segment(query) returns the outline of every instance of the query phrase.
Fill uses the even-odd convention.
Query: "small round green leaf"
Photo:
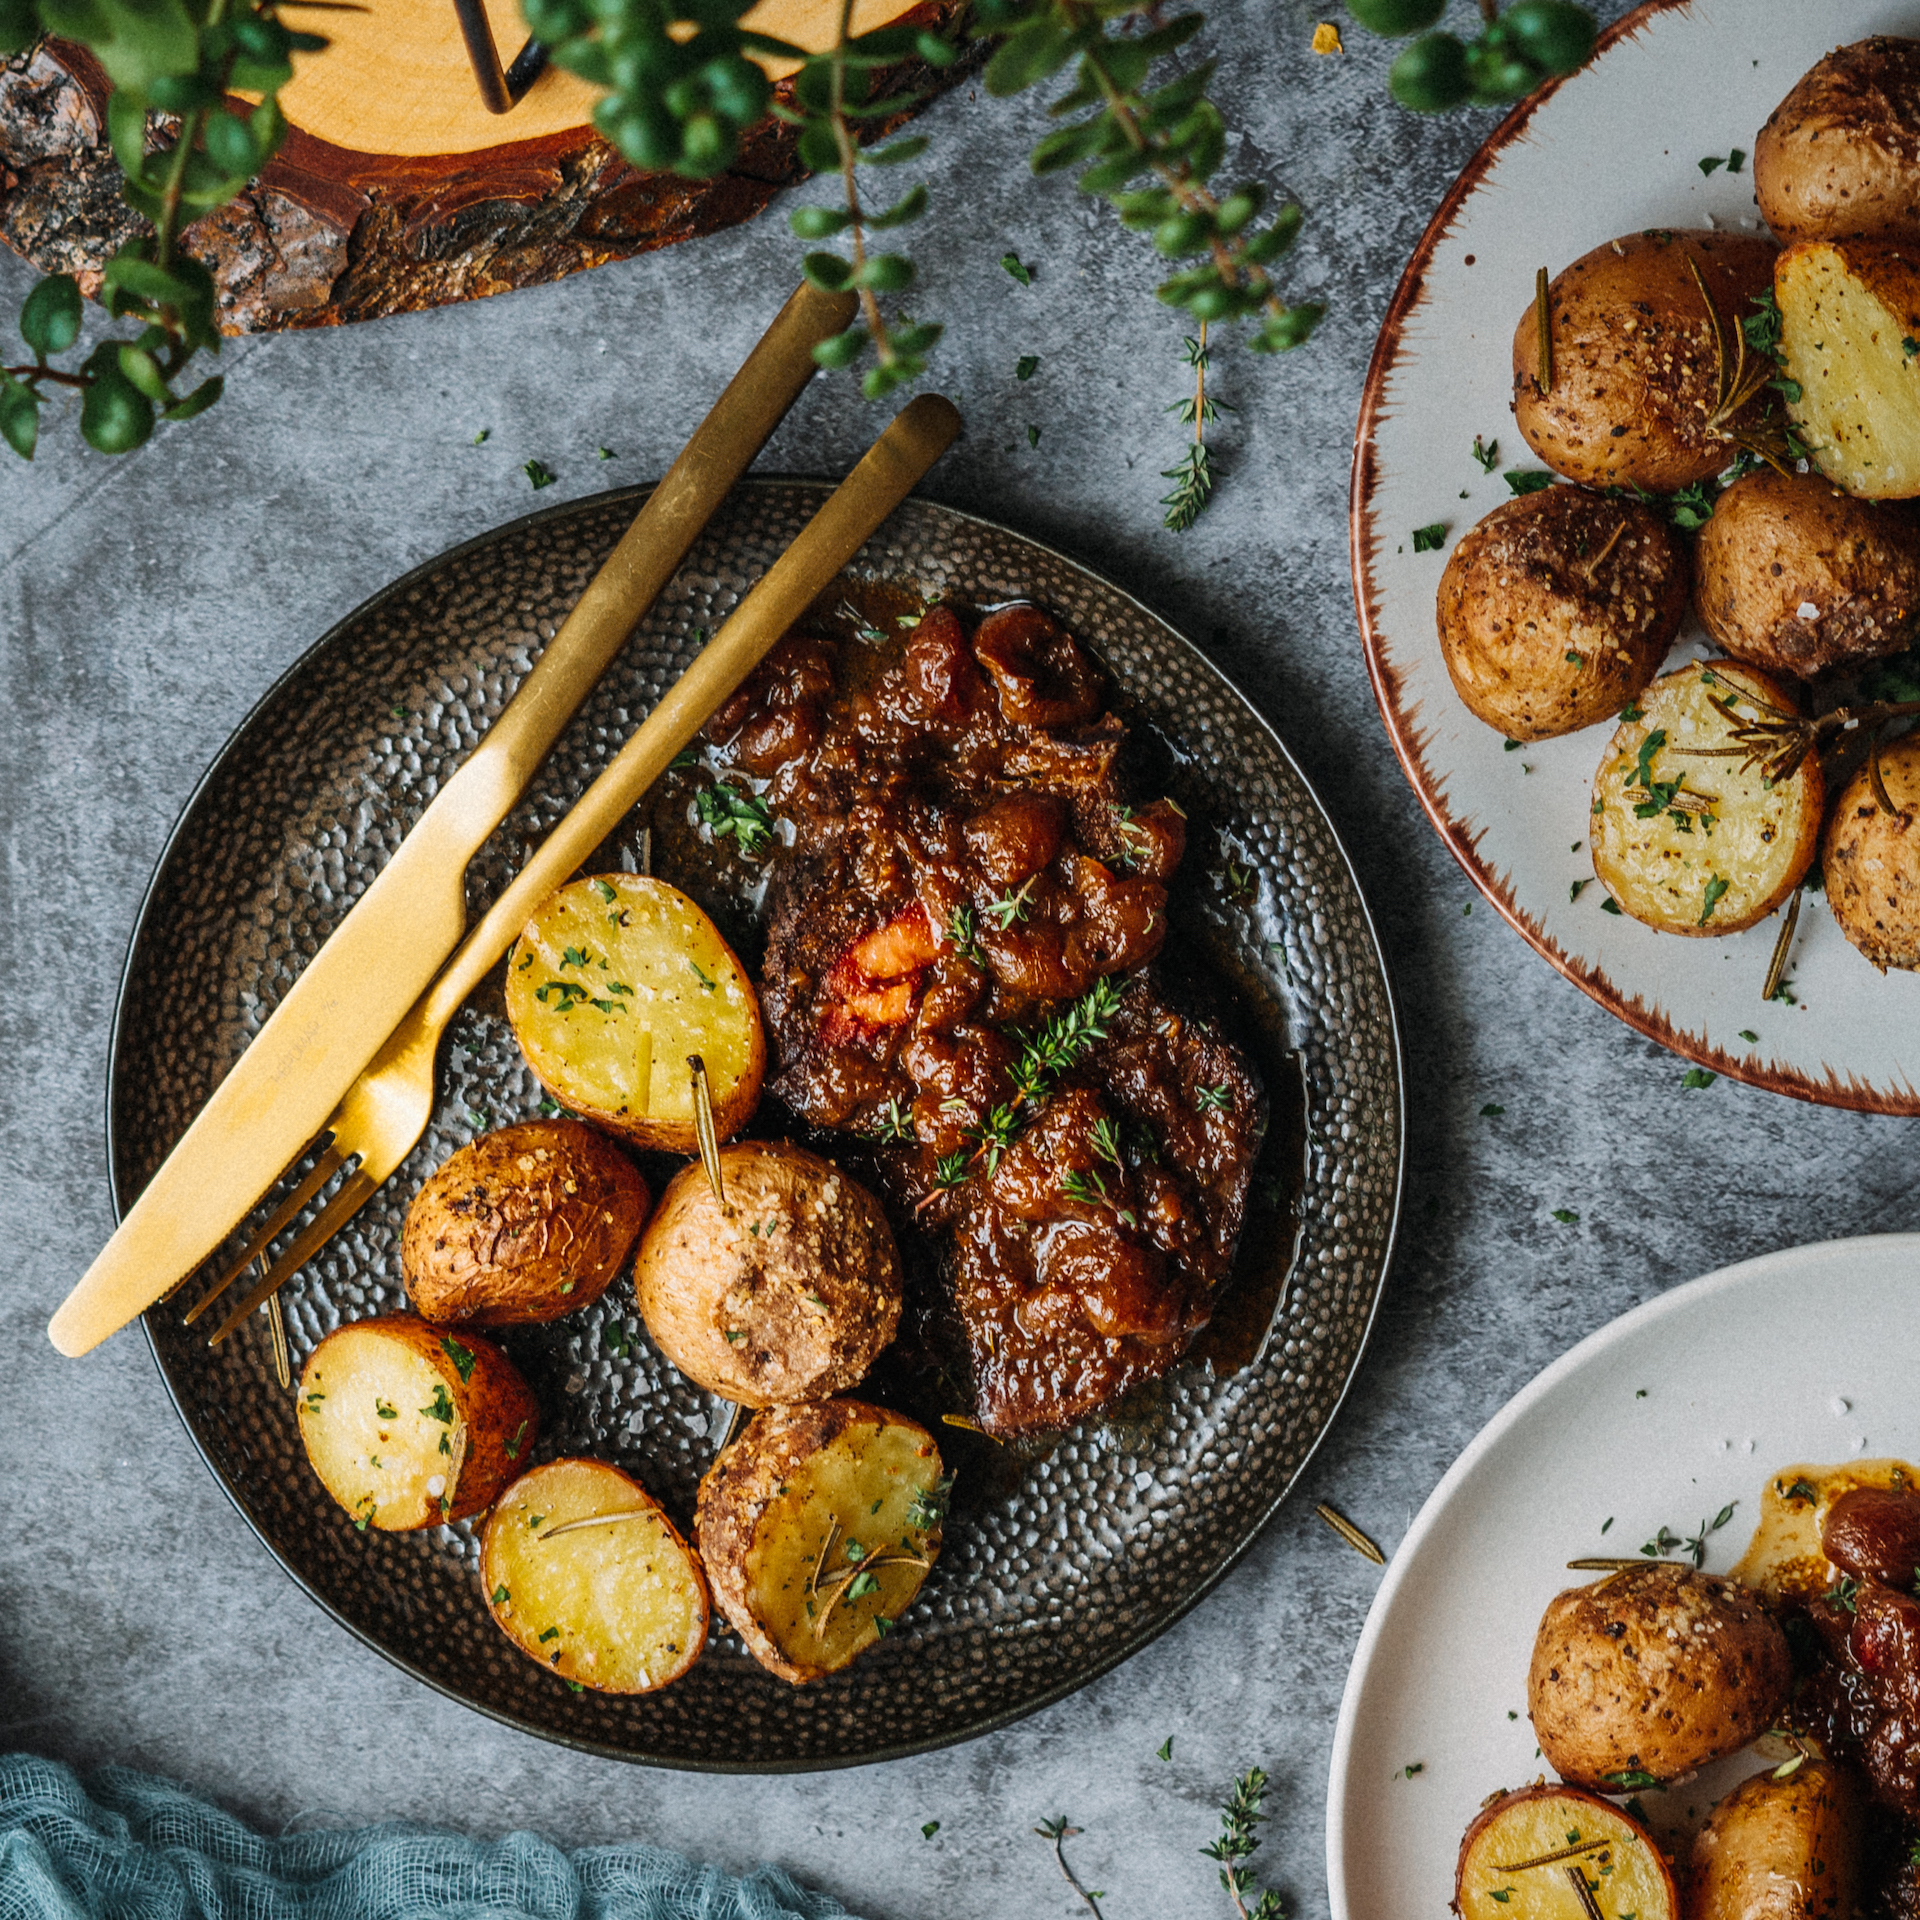
[[[154,425],[154,404],[127,379],[114,359],[90,362],[93,378],[82,399],[81,435],[95,450],[112,455],[139,448],[150,436]]]
[[[881,253],[870,256],[854,277],[858,285],[877,293],[895,293],[903,291],[912,284],[915,274],[913,263],[906,256],[896,253]]]
[[[1568,73],[1582,65],[1593,51],[1596,33],[1595,18],[1585,9],[1562,0],[1519,0],[1500,18],[1513,50],[1548,74]]]
[[[863,326],[855,325],[838,334],[816,343],[812,350],[812,356],[817,364],[825,368],[836,370],[846,368],[859,358],[867,343],[867,335]]]
[[[19,329],[28,346],[41,358],[62,353],[74,344],[82,323],[83,305],[77,282],[71,275],[61,274],[42,279],[30,293],[20,312]]]
[[[1348,0],[1348,9],[1355,20],[1369,31],[1386,37],[1399,37],[1421,32],[1435,25],[1444,13],[1446,0]]]
[[[250,178],[262,163],[260,153],[248,121],[219,110],[208,117],[203,134],[206,150],[216,165],[229,175]]]
[[[152,354],[142,347],[129,343],[118,346],[117,357],[119,369],[132,385],[150,400],[161,406],[171,405],[173,401],[160,367]]]
[[[812,251],[803,256],[801,265],[803,275],[809,283],[827,292],[842,292],[853,283],[853,269],[851,263],[836,253],[824,251]]]
[[[4,373],[0,373],[0,434],[16,454],[29,461],[34,457],[39,420],[38,396],[33,390]]]
[[[1472,91],[1465,46],[1450,33],[1431,33],[1415,41],[1398,56],[1389,71],[1389,90],[1400,105],[1417,112],[1440,112],[1462,104]]]
[[[818,205],[795,208],[789,215],[789,227],[796,237],[805,240],[816,240],[828,238],[851,225],[852,217],[845,209]]]

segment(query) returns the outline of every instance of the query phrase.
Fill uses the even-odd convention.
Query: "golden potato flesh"
[[[697,1150],[689,1056],[700,1056],[706,1069],[717,1132],[723,1138],[740,1129],[755,1110],[765,1066],[765,1042],[759,1009],[748,975],[709,917],[686,895],[658,880],[619,872],[573,881],[545,901],[507,957],[506,1004],[513,1030],[533,1070],[563,1107],[645,1146],[687,1154]]]
[[[1920,41],[1877,36],[1830,52],[1801,78],[1766,122],[1754,143],[1753,170],[1755,193],[1766,224],[1783,242],[1844,237],[1920,238]]]
[[[695,1537],[718,1607],[763,1667],[796,1685],[843,1668],[883,1637],[912,1602],[939,1552],[947,1488],[932,1435],[905,1416],[853,1400],[839,1399],[810,1405],[772,1407],[756,1415],[738,1441],[724,1451],[700,1484]]]
[[[1852,499],[1819,475],[1784,475],[1765,467],[1738,480],[1721,494],[1695,545],[1696,607],[1714,641],[1732,655],[1766,669],[1804,676],[1841,664],[1900,651],[1909,644],[1920,605],[1920,534],[1907,509]]]
[[[709,1614],[708,1591],[698,1563],[657,1502],[631,1477],[605,1462],[568,1457],[531,1470],[512,1485],[490,1514],[483,1537],[481,1571],[493,1619],[521,1651],[564,1681],[610,1693],[638,1694],[665,1686],[689,1668],[705,1646]]]
[[[547,1321],[597,1301],[622,1266],[646,1218],[649,1200],[646,1182],[618,1145],[578,1122],[556,1119],[525,1122],[482,1136],[455,1152],[425,1183],[409,1208],[402,1238],[402,1259],[410,1303],[423,1317],[437,1322],[489,1326]]]
[[[1868,767],[1863,766],[1843,789],[1827,825],[1822,860],[1827,902],[1845,937],[1878,968],[1920,969],[1920,737],[1909,735],[1887,745],[1878,756],[1883,784],[1895,810],[1889,813],[1879,805]]]
[[[1693,1843],[1688,1881],[1688,1920],[1852,1920],[1859,1881],[1860,1811],[1858,1796],[1846,1774],[1823,1760],[1808,1758],[1781,1780],[1774,1769],[1751,1777],[1718,1804]]]
[[[538,1407],[528,1386],[500,1349],[475,1335],[451,1333],[407,1314],[350,1323],[327,1336],[312,1352],[302,1373],[298,1397],[298,1429],[310,1462],[328,1492],[361,1530],[406,1531],[463,1519],[484,1510],[523,1463],[539,1429]]]
[[[1672,1875],[1657,1845],[1642,1824],[1597,1795],[1566,1787],[1541,1785],[1495,1797],[1478,1815],[1464,1837],[1457,1866],[1454,1910],[1461,1920],[1590,1920],[1594,1907],[1584,1900],[1573,1876],[1577,1870],[1605,1920],[1632,1914],[1638,1920],[1676,1920],[1678,1903]]]
[[[1562,1593],[1549,1604],[1538,1631],[1528,1676],[1528,1709],[1543,1756],[1567,1781],[1602,1791],[1620,1791],[1669,1780],[1737,1751],[1770,1725],[1788,1698],[1793,1673],[1786,1638],[1757,1597],[1729,1581],[1669,1563],[1650,1563]]]
[[[1529,446],[1551,469],[1581,484],[1673,492],[1714,476],[1733,461],[1735,435],[1750,430],[1778,397],[1764,390],[1729,415],[1720,404],[1730,394],[1735,332],[1773,281],[1774,245],[1768,240],[1708,231],[1655,230],[1621,237],[1591,251],[1559,274],[1548,287],[1553,383],[1542,389],[1536,308],[1530,302],[1517,320],[1512,349],[1514,418]],[[1711,297],[1723,344],[1718,355],[1702,283]]]
[[[1903,243],[1849,241],[1802,242],[1781,255],[1775,282],[1781,317],[1781,354],[1785,373],[1799,388],[1789,410],[1818,470],[1849,493],[1879,500],[1920,496],[1920,251]]]
[[[1690,571],[1684,543],[1663,515],[1643,505],[1557,485],[1507,501],[1481,520],[1457,545],[1441,577],[1436,612],[1443,655],[1459,696],[1475,715],[1511,739],[1528,740],[1566,733],[1609,717],[1653,679],[1686,612]]]
[[[897,1331],[902,1305],[901,1269],[894,1239],[876,1199],[828,1161],[792,1145],[749,1141],[728,1147],[719,1154],[726,1205],[716,1200],[702,1164],[693,1162],[671,1181],[635,1261],[635,1295],[650,1336],[670,1361],[699,1385],[750,1407],[825,1398],[855,1387]]]
[[[1717,661],[1694,664],[1659,679],[1638,699],[1611,739],[1595,776],[1589,834],[1595,873],[1622,911],[1661,931],[1707,937],[1744,931],[1774,910],[1804,878],[1817,850],[1825,786],[1816,756],[1809,754],[1791,777],[1770,784],[1760,766],[1744,764],[1732,735],[1734,724],[1760,716],[1763,703],[1785,713],[1796,710],[1795,698],[1782,683],[1752,667]],[[1714,704],[1725,701],[1735,719]]]

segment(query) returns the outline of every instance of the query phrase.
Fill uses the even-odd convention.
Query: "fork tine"
[[[193,1325],[268,1248],[273,1240],[344,1163],[345,1157],[337,1146],[330,1146],[308,1175],[276,1210],[268,1222],[259,1230],[221,1278],[184,1316],[182,1325]]]
[[[340,1230],[379,1188],[380,1183],[357,1169],[344,1183],[327,1206],[235,1306],[208,1341],[210,1348],[220,1345],[236,1327],[299,1270]]]

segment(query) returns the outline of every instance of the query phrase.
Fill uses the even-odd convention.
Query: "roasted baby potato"
[[[657,1347],[688,1377],[706,1389],[752,1407],[824,1398],[856,1386],[896,1332],[902,1307],[902,1272],[893,1236],[875,1198],[829,1162],[796,1146],[755,1141],[726,1147],[719,1155],[726,1206],[716,1201],[702,1164],[689,1164],[670,1183],[635,1260],[634,1286],[640,1312]]]
[[[1749,1778],[1716,1806],[1709,1820],[1694,1838],[1687,1884],[1686,1920],[1853,1920],[1861,1836],[1859,1799],[1846,1775],[1826,1761],[1808,1757],[1783,1780],[1772,1769]]]
[[[1695,545],[1696,608],[1709,633],[1726,652],[1762,668],[1806,677],[1836,665],[1900,651],[1909,644],[1920,605],[1920,530],[1902,506],[1876,506],[1851,498],[1817,475],[1785,475],[1764,467],[1736,481],[1721,494]]]
[[[1761,129],[1753,151],[1753,180],[1759,207],[1769,227],[1783,242],[1850,237],[1920,239],[1920,41],[1877,36],[1830,52],[1800,79]]]
[[[691,1154],[697,1146],[689,1055],[704,1061],[717,1134],[723,1139],[747,1123],[757,1102],[765,1066],[765,1036],[749,976],[707,915],[687,896],[657,879],[616,872],[573,881],[550,897],[533,916],[507,959],[506,1006],[513,1030],[533,1070],[562,1106],[648,1148]]]
[[[418,1314],[435,1322],[488,1327],[550,1320],[595,1302],[620,1270],[645,1220],[650,1199],[645,1181],[617,1144],[576,1121],[556,1119],[525,1122],[479,1137],[455,1152],[423,1185],[408,1211],[400,1249],[410,1304]]]
[[[1574,1885],[1571,1874],[1581,1872],[1590,1893],[1604,1894],[1604,1914],[1633,1914],[1640,1920],[1676,1920],[1679,1902],[1666,1860],[1645,1828],[1617,1807],[1589,1792],[1543,1784],[1493,1797],[1466,1831],[1457,1864],[1454,1909],[1460,1920],[1585,1920],[1594,1909]]]
[[[518,1469],[539,1432],[538,1406],[525,1381],[500,1349],[478,1336],[449,1333],[409,1314],[352,1322],[329,1335],[314,1349],[303,1371],[298,1394],[298,1424],[309,1461],[328,1492],[362,1530],[408,1531],[467,1518],[484,1510]]]
[[[707,1587],[698,1562],[658,1504],[637,1482],[610,1464],[585,1458],[564,1458],[537,1467],[514,1482],[489,1516],[482,1541],[481,1574],[493,1619],[521,1651],[563,1680],[609,1693],[643,1694],[669,1684],[688,1669],[704,1648],[710,1611]]]
[[[1755,1595],[1732,1582],[1667,1562],[1614,1572],[1597,1583],[1563,1592],[1549,1604],[1538,1631],[1528,1677],[1528,1709],[1543,1756],[1570,1783],[1604,1791],[1669,1780],[1738,1750],[1771,1724],[1787,1699],[1793,1675],[1788,1645],[1780,1626]]]
[[[1845,937],[1878,968],[1920,969],[1920,736],[1908,735],[1887,745],[1878,756],[1882,783],[1896,811],[1883,810],[1873,788],[1870,767],[1863,766],[1842,791],[1826,828],[1822,864],[1828,904]]]
[[[1786,899],[1811,866],[1818,842],[1825,786],[1816,757],[1809,754],[1792,776],[1769,785],[1762,769],[1735,755],[1714,758],[1731,745],[1733,722],[1714,702],[1723,701],[1740,720],[1760,713],[1759,702],[1790,713],[1797,703],[1783,684],[1754,668],[1717,661],[1692,664],[1658,680],[1643,694],[1613,735],[1595,776],[1589,836],[1595,873],[1624,913],[1662,931],[1699,936],[1731,934],[1753,926]]]
[[[1443,655],[1460,698],[1475,715],[1511,739],[1531,740],[1570,732],[1610,716],[1653,680],[1686,613],[1690,570],[1684,543],[1663,515],[1643,505],[1567,487],[1552,487],[1506,501],[1481,520],[1456,546],[1441,577],[1436,616]]]
[[[1717,474],[1734,458],[1734,437],[1752,427],[1773,397],[1763,389],[1729,414],[1721,403],[1730,395],[1736,331],[1773,280],[1775,249],[1769,240],[1716,232],[1654,230],[1620,237],[1581,257],[1549,284],[1552,385],[1542,388],[1539,328],[1532,303],[1519,317],[1513,340],[1513,409],[1519,429],[1533,451],[1554,471],[1582,484],[1675,492]],[[1723,346],[1715,351],[1715,318]]]
[[[902,1415],[847,1398],[808,1405],[772,1407],[756,1415],[738,1441],[721,1453],[699,1488],[695,1534],[716,1604],[763,1667],[796,1685],[842,1669],[881,1637],[912,1601],[939,1551],[948,1485],[933,1438],[924,1428]]]
[[[1920,496],[1920,247],[1902,241],[1804,241],[1781,254],[1774,285],[1781,316],[1780,353],[1786,374],[1799,389],[1788,408],[1820,473],[1850,493],[1880,500]]]

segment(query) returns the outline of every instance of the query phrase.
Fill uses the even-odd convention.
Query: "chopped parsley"
[[[529,1421],[522,1419],[511,1440],[505,1444],[504,1449],[507,1459],[517,1459]]]
[[[717,981],[706,973],[692,957],[687,955],[687,963],[700,982],[704,990],[710,993],[717,991]]]
[[[501,1584],[496,1587],[492,1595],[492,1603],[496,1606],[504,1606],[510,1603],[510,1593],[507,1585]]]
[[[1718,1077],[1716,1072],[1698,1067],[1691,1067],[1682,1075],[1682,1089],[1699,1090],[1711,1086]]]
[[[608,1353],[618,1358],[628,1357],[633,1349],[632,1339],[624,1323],[616,1319],[609,1319],[603,1327],[602,1336],[603,1345]]]
[[[916,1490],[909,1504],[906,1517],[909,1526],[924,1532],[939,1526],[946,1516],[955,1477],[948,1473],[929,1487]]]
[[[1554,482],[1554,475],[1549,470],[1508,470],[1503,475],[1513,496],[1525,496],[1551,487]]]
[[[1448,529],[1446,522],[1438,522],[1412,530],[1412,538],[1415,554],[1439,550],[1443,547]]]
[[[1001,257],[1000,264],[1005,271],[1022,286],[1031,286],[1033,276],[1031,266],[1021,261],[1017,253],[1010,251]]]
[[[1697,924],[1705,926],[1718,903],[1730,889],[1732,883],[1716,873],[1708,879],[1704,891],[1703,906]]]
[[[453,1362],[463,1384],[470,1382],[476,1363],[476,1355],[469,1349],[450,1336],[443,1336],[440,1343],[442,1349]]]
[[[1016,381],[1025,382],[1033,377],[1040,363],[1039,356],[1027,355],[1019,358],[1016,363],[1015,370]]]
[[[728,782],[722,782],[701,791],[695,798],[695,811],[701,823],[708,827],[717,841],[731,835],[742,853],[754,854],[769,844],[773,838],[771,810],[760,796]]]
[[[850,1601],[856,1600],[879,1590],[880,1583],[877,1575],[871,1571],[863,1569],[855,1575],[848,1584],[845,1597]]]
[[[375,1406],[377,1415],[380,1419],[389,1420],[397,1418],[397,1408],[391,1404],[376,1396]]]
[[[1751,1030],[1741,1029],[1738,1037],[1749,1044],[1759,1044],[1759,1034]]]
[[[1622,915],[1623,910],[1613,898],[1607,897],[1601,903],[1601,910],[1617,917]]]
[[[1170,1762],[1172,1757],[1173,1736],[1169,1736],[1156,1751],[1156,1757],[1164,1762]]]
[[[1481,1117],[1498,1117],[1504,1115],[1506,1110],[1503,1105],[1495,1103],[1486,1103],[1480,1110]]]
[[[1568,1225],[1578,1224],[1581,1216],[1574,1210],[1561,1208],[1553,1210],[1551,1215],[1552,1219],[1561,1224]]]
[[[448,1390],[444,1384],[436,1383],[432,1402],[427,1406],[420,1408],[419,1412],[443,1424],[451,1425],[456,1414]]]
[[[922,1824],[920,1830],[924,1839],[929,1839],[940,1830],[941,1824],[938,1820],[931,1820]],[[876,1625],[881,1624],[876,1616]]]
[[[1034,424],[1029,424],[1026,429],[1027,442],[1030,448],[1037,448],[1041,437],[1041,428]]]
[[[559,1627],[551,1627],[538,1634],[538,1641],[543,1644],[559,1637],[560,1631]]]
[[[537,459],[531,459],[524,464],[522,470],[529,480],[534,491],[539,491],[555,483],[558,476]]]
[[[1498,458],[1498,439],[1485,439],[1476,434],[1471,451],[1472,457],[1484,473],[1492,473]]]

